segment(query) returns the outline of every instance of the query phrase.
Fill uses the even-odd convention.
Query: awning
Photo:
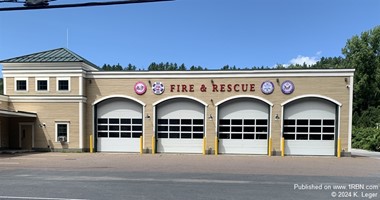
[[[26,112],[20,111],[14,111],[4,110],[0,110],[0,117],[26,117],[35,118],[37,117],[37,113]]]

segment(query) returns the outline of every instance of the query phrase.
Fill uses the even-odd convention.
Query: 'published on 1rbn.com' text
[[[327,192],[330,197],[335,198],[344,198],[351,199],[355,198],[362,199],[380,199],[379,192],[379,188],[380,188],[379,184],[294,184],[294,190],[297,191],[322,191]]]

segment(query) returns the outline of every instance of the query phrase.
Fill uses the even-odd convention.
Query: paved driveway
[[[189,199],[193,200],[202,199],[290,199],[294,200],[309,199],[379,199],[380,173],[380,159],[369,157],[356,156],[348,158],[322,157],[278,157],[256,156],[227,156],[223,155],[215,156],[163,154],[152,155],[97,153],[93,154],[85,153],[28,153],[9,155],[0,154],[0,199],[25,199],[58,200],[89,199],[93,200],[114,199],[163,199],[168,200]]]

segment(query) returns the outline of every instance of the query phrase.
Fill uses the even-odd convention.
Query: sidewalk
[[[366,150],[358,149],[352,149],[352,152],[351,153],[353,157],[357,156],[362,157],[370,157],[378,159],[380,159],[380,152],[375,152]]]

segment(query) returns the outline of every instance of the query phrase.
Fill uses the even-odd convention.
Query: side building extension
[[[205,71],[99,71],[97,66],[68,49],[61,48],[0,61],[3,66],[4,94],[0,99],[0,149],[30,149],[44,151],[88,151],[92,143],[96,152],[136,152],[181,153],[204,153],[276,155],[319,155],[336,156],[341,153],[349,157],[351,150],[353,84],[354,69],[292,70]]]

